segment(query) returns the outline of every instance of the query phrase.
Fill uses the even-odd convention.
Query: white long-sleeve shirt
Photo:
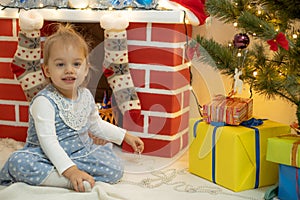
[[[45,96],[39,96],[35,98],[29,110],[34,120],[35,126],[40,144],[42,149],[49,159],[57,169],[60,174],[61,174],[67,169],[75,164],[60,145],[56,135],[55,122],[55,110],[52,104]],[[121,144],[125,136],[126,130],[123,129],[101,119],[97,110],[98,109],[94,109],[91,114],[89,120],[90,124],[89,131],[94,135],[100,138],[113,142],[117,144]]]

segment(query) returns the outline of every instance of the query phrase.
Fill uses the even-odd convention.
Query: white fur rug
[[[119,148],[115,147],[116,153],[125,161],[125,173],[123,178],[120,183],[114,185],[98,182],[90,193],[78,193],[66,189],[50,187],[42,187],[32,186],[22,183],[17,183],[8,187],[0,186],[0,199],[3,200],[81,200],[103,200],[116,200],[120,199],[133,200],[164,200],[168,199],[177,200],[187,199],[194,200],[202,199],[219,200],[243,200],[248,199],[259,200],[263,199],[264,193],[267,188],[261,188],[254,190],[250,190],[236,193],[214,184],[199,177],[191,174],[187,171],[188,167],[188,154],[186,149],[173,158],[163,158],[151,156],[141,156],[122,152]],[[1,168],[12,151],[22,147],[23,143],[17,142],[11,139],[0,139],[0,166]]]

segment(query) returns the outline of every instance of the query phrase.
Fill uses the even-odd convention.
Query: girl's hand
[[[132,135],[128,133],[126,133],[124,139],[124,141],[132,147],[134,151],[138,153],[142,153],[144,149],[144,144],[142,140],[138,137]]]
[[[99,138],[95,136],[89,132],[89,134],[88,132],[89,137],[93,139],[93,143],[97,145],[106,145],[104,144],[108,143],[108,141],[101,138]]]
[[[85,187],[84,189],[83,181],[88,181],[91,186],[91,188],[93,188],[95,184],[95,181],[93,177],[87,173],[83,171],[78,169],[77,166],[73,166],[64,171],[62,175],[69,179],[71,183],[72,184],[75,191],[80,192],[85,192]]]

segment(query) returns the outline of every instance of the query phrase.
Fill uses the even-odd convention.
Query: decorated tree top
[[[224,74],[234,76],[237,72],[241,72],[240,79],[249,84],[251,89],[268,97],[279,97],[287,100],[298,108],[296,112],[299,125],[300,119],[300,37],[299,32],[300,2],[295,0],[210,0],[206,2],[207,12],[212,16],[226,23],[233,23],[241,33],[236,35],[231,45],[218,43],[212,39],[206,39],[197,35],[197,42],[201,47],[201,60],[210,64],[218,69]],[[251,48],[247,47],[249,43],[251,37]]]

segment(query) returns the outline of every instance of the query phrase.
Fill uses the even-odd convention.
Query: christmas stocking
[[[141,105],[134,86],[129,69],[128,60],[127,38],[127,34],[126,29],[128,27],[129,23],[125,16],[121,16],[117,14],[106,14],[101,18],[100,23],[102,28],[105,29],[104,34],[105,39],[104,42],[104,48],[105,52],[103,66],[104,74],[107,78],[108,82],[110,86],[113,91],[117,105],[123,115],[124,118],[129,119],[128,117],[136,124],[143,127],[143,119],[141,116]]]
[[[34,10],[27,11],[21,11],[19,16],[19,20],[20,30],[18,36],[18,45],[11,66],[12,71],[21,85],[22,88],[28,101],[30,101],[34,95],[44,87],[45,78],[42,71],[40,62],[41,56],[40,30],[43,25],[43,17],[39,13]]]

